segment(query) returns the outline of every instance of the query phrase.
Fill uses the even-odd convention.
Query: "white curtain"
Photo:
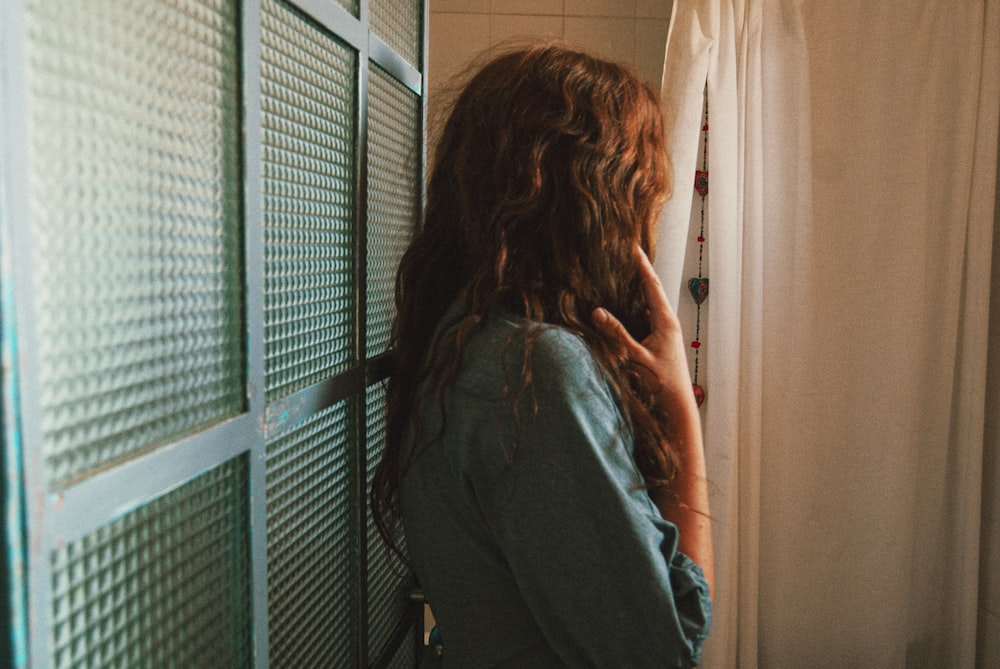
[[[1000,90],[1000,0],[935,1],[675,0],[662,84],[672,126],[675,193],[663,215],[656,263],[667,286],[683,286],[690,271],[700,199],[692,188],[701,160],[702,101],[706,86],[709,111],[705,270],[712,290],[701,311],[700,381],[708,394],[703,410],[711,482],[717,561],[715,624],[702,666],[715,668],[974,667],[975,657],[988,306]],[[693,328],[696,308],[685,289],[675,296],[682,325]]]

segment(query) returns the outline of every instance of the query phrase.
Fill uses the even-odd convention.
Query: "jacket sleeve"
[[[711,604],[701,568],[677,550],[678,528],[663,519],[646,492],[632,458],[630,438],[625,433],[616,403],[586,346],[573,334],[553,328],[545,333],[532,349],[532,388],[516,397],[518,419],[504,438],[516,445],[508,468],[495,481],[483,482],[486,517],[522,594],[550,644],[568,666],[687,667],[697,665],[711,622]]]

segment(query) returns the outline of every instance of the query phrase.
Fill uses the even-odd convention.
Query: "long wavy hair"
[[[387,443],[370,492],[376,525],[391,543],[399,518],[399,486],[405,471],[433,439],[417,449],[405,443],[419,400],[441,392],[456,377],[466,343],[486,314],[499,309],[524,318],[524,386],[530,385],[530,350],[541,324],[557,325],[577,333],[591,349],[618,401],[625,427],[635,439],[635,460],[649,487],[668,486],[677,465],[669,445],[670,422],[639,382],[639,372],[622,345],[601,334],[591,323],[591,312],[600,305],[615,314],[638,340],[648,333],[646,307],[638,277],[637,244],[652,256],[657,215],[670,194],[671,172],[665,149],[662,113],[658,96],[625,66],[598,59],[555,42],[506,51],[479,68],[457,96],[437,143],[429,182],[423,223],[401,261],[396,280],[396,317],[390,342],[393,367],[388,383]],[[457,303],[454,319],[442,324],[446,309]]]

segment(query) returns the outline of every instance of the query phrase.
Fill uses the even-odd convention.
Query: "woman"
[[[696,665],[710,624],[711,543],[700,423],[690,384],[683,336],[649,261],[658,213],[670,190],[658,98],[627,69],[554,44],[543,44],[497,56],[474,75],[458,97],[437,145],[423,225],[404,257],[398,272],[387,444],[371,493],[381,528],[389,528],[401,517],[410,560],[441,628],[447,667],[675,667]]]

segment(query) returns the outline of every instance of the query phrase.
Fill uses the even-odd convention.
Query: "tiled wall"
[[[662,71],[663,57],[672,4],[672,0],[429,0],[430,30],[428,75],[430,102],[433,107],[435,95],[475,55],[510,38],[538,36],[555,36],[596,55],[632,65],[644,80],[658,90]]]

